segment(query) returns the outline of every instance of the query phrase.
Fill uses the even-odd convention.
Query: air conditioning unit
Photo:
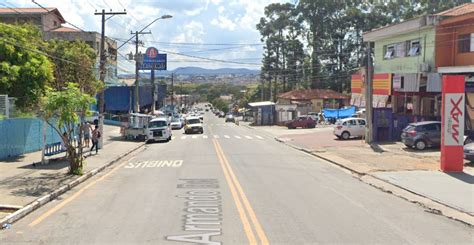
[[[425,63],[421,63],[420,66],[420,71],[423,72],[430,72],[430,68],[431,68],[429,63],[423,62]]]

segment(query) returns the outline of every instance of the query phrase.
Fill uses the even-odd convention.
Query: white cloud
[[[233,21],[228,18],[224,16],[218,16],[218,18],[214,18],[211,22],[212,25],[217,26],[223,29],[230,30],[228,31],[233,31],[236,29],[236,25]]]
[[[219,6],[218,9],[218,13],[221,14],[225,11],[225,7],[223,6]]]
[[[180,34],[176,36],[173,38],[173,42],[184,42],[197,43],[201,43],[203,42],[202,38],[204,35],[204,27],[202,23],[196,21],[192,21],[187,24],[183,26],[178,28]]]
[[[215,5],[219,5],[221,2],[221,0],[209,0]]]

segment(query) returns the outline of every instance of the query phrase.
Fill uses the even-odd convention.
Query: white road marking
[[[213,135],[213,137],[217,139],[218,137],[219,139],[219,135]]]
[[[236,135],[234,137],[238,139],[241,139],[241,137]]]
[[[172,136],[172,140],[173,140],[177,137],[174,136]]]
[[[249,136],[245,136],[245,138],[250,139],[251,139],[253,138]]]
[[[180,139],[186,139],[188,137],[185,135],[180,137],[182,138]]]
[[[263,137],[256,135],[254,136],[259,139],[263,139]]]
[[[230,136],[226,135],[223,136],[228,139],[230,138]]]
[[[202,135],[202,136],[203,139],[207,139],[209,137],[206,135]]]
[[[192,138],[192,139],[196,139],[197,137],[197,135],[193,135]]]

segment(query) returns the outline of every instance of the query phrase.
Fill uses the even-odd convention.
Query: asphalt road
[[[373,243],[392,244],[419,243],[458,244],[473,244],[473,229],[461,223],[427,212],[421,207],[376,189],[361,182],[349,174],[329,164],[279,143],[261,131],[231,124],[208,113],[205,118],[205,135],[183,135],[181,131],[173,131],[175,137],[171,142],[148,144],[146,149],[132,157],[116,164],[114,168],[102,173],[14,224],[11,229],[0,231],[0,244],[190,244],[194,243],[213,244],[290,244],[347,243],[366,244]]]

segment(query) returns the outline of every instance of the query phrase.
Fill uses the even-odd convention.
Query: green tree
[[[39,99],[42,95],[46,85],[53,80],[53,67],[51,62],[39,47],[45,46],[40,31],[35,27],[31,25],[11,25],[0,23],[0,94],[7,94],[12,97],[17,97],[16,105],[20,110],[31,111],[35,108]]]
[[[74,140],[74,130],[79,121],[79,112],[83,112],[88,113],[90,105],[96,102],[94,98],[86,93],[82,92],[77,83],[66,83],[66,87],[62,90],[58,91],[48,87],[45,91],[44,95],[41,99],[42,116],[47,123],[61,136],[67,152],[67,155],[70,166],[70,173],[75,174],[82,174],[83,168],[83,160],[81,152],[76,152],[76,149],[73,144]]]
[[[97,71],[95,67],[96,57],[96,51],[84,42],[80,41],[50,40],[48,43],[50,55],[58,58],[53,60],[54,64],[54,72],[55,78],[51,83],[51,87],[58,91],[64,89],[67,83],[72,82],[77,84],[81,91],[90,95],[95,95],[104,88],[104,84],[96,78]]]

